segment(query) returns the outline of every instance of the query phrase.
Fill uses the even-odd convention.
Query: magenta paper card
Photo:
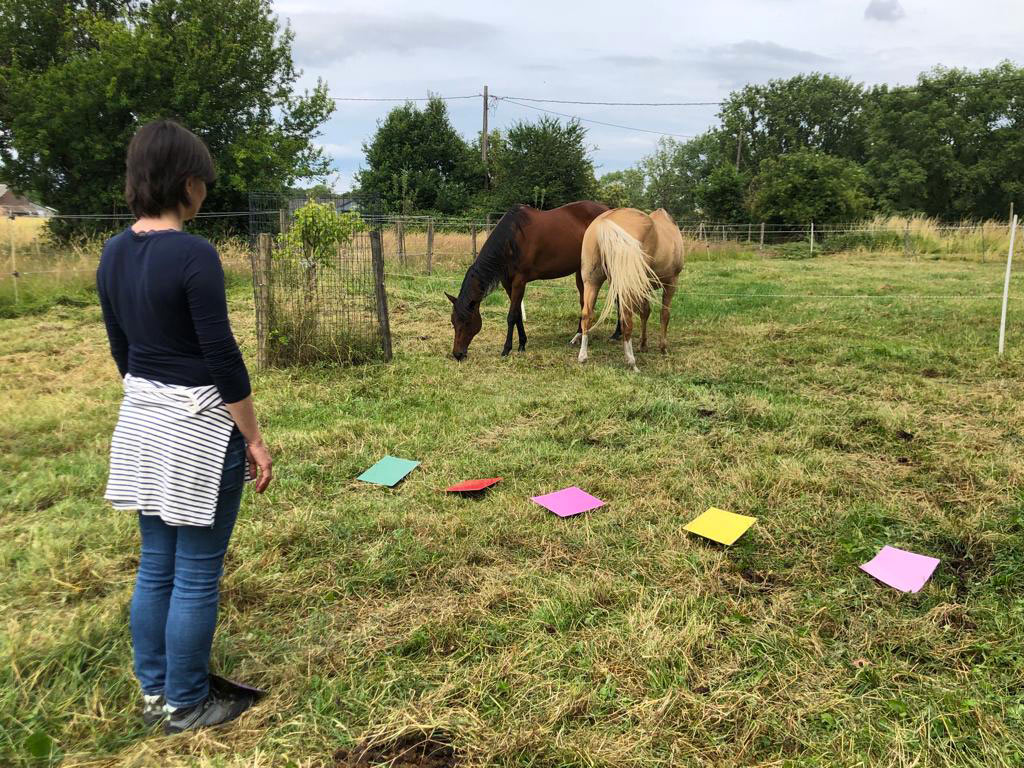
[[[549,510],[560,517],[568,517],[603,506],[604,502],[589,494],[577,487],[570,487],[558,491],[539,496],[531,497],[533,501]]]
[[[915,593],[919,591],[929,579],[940,562],[939,559],[914,553],[885,545],[872,560],[860,566],[861,569],[884,583],[901,591]]]

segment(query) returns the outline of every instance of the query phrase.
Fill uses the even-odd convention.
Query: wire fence
[[[387,309],[387,285],[424,281],[445,290],[455,290],[462,274],[482,250],[499,217],[471,217],[382,214],[366,207],[359,212],[367,228],[327,263],[312,265],[283,248],[278,234],[290,228],[298,202],[283,208],[262,207],[281,200],[254,200],[253,210],[205,213],[202,218],[226,221],[237,234],[215,240],[227,272],[253,278],[262,365],[306,364],[318,359],[354,361],[390,356],[390,320]],[[728,291],[700,279],[701,268],[726,259],[804,259],[835,252],[880,253],[905,260],[909,269],[920,258],[1007,261],[1010,226],[1000,222],[941,224],[924,219],[890,219],[832,225],[684,221],[679,225],[687,244],[688,278],[680,295],[734,301],[761,300],[850,301],[995,301],[997,293],[962,294],[883,291],[871,294],[844,292],[841,285],[818,292]],[[0,284],[0,314],[9,314],[38,294],[65,285],[91,285],[102,244],[101,237],[60,243],[47,236],[44,218],[0,219]],[[74,221],[88,218],[110,233],[124,229],[131,216],[60,216]],[[530,294],[563,289],[551,283],[532,283]],[[260,235],[268,237],[269,256],[260,251]],[[340,206],[358,206],[358,201],[341,199]],[[261,275],[267,278],[261,298]]]
[[[390,336],[379,248],[379,235],[374,232],[359,232],[327,258],[311,258],[308,254],[266,234],[260,235],[252,257],[254,300],[260,366],[306,365],[323,361],[362,362],[381,357],[390,359]]]

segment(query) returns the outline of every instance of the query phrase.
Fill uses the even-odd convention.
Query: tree
[[[669,137],[661,138],[655,152],[643,159],[640,166],[645,175],[648,205],[652,208],[664,208],[679,218],[692,217],[700,213],[699,191],[714,169],[722,162],[716,138],[713,133],[708,132],[683,143]]]
[[[432,210],[447,214],[460,213],[466,208],[473,193],[483,186],[483,170],[466,142],[451,125],[446,103],[438,98],[431,98],[421,110],[410,102],[392,109],[384,120],[379,123],[373,139],[363,145],[368,167],[356,176],[364,197],[379,200],[387,210],[405,213],[421,210]]]
[[[749,85],[731,94],[723,104],[719,113],[721,124],[714,132],[721,157],[735,163],[738,155],[740,169],[750,169],[755,174],[763,160],[803,149],[811,149],[860,162],[864,159],[867,131],[863,109],[865,98],[863,86],[848,79],[817,73],[781,80],[774,80],[764,85]]]
[[[852,161],[813,150],[799,150],[779,157],[766,159],[761,164],[761,170],[752,183],[752,211],[760,220],[777,224],[786,223],[835,223],[855,221],[864,217],[869,209],[869,199],[864,191],[867,185],[866,176],[862,168]]]
[[[965,70],[937,68],[920,76],[917,86],[897,88],[879,87],[872,92],[867,111],[871,141],[866,164],[879,207],[886,211],[908,213],[917,211],[948,220],[1006,216],[1010,202],[1024,203],[1024,69],[1005,62],[995,68],[972,73]]]
[[[291,52],[292,32],[280,27],[269,0],[140,0],[76,2],[49,0],[0,0],[0,176],[18,190],[28,190],[63,213],[102,213],[124,210],[123,193],[124,154],[130,137],[141,123],[164,117],[176,118],[206,140],[215,161],[219,180],[207,199],[207,210],[239,210],[247,207],[250,188],[283,191],[297,179],[327,174],[329,162],[312,140],[334,108],[323,83],[301,96],[293,92],[298,73],[293,66]]]
[[[493,181],[497,200],[504,209],[519,203],[536,204],[545,208],[554,208],[572,201],[591,198],[596,190],[593,166],[585,143],[586,131],[576,120],[562,124],[558,119],[545,116],[534,122],[521,121],[514,124],[502,138],[501,142],[492,146],[495,167]]]
[[[610,207],[631,207],[643,209],[647,206],[644,186],[645,182],[643,171],[639,167],[605,173],[597,182],[597,188],[596,199]]]
[[[696,195],[703,216],[713,221],[728,222],[738,222],[747,221],[749,216],[745,202],[747,183],[746,179],[731,163],[724,163],[715,168],[703,183],[698,187]]]

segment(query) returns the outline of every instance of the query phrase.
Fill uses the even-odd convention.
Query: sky
[[[911,84],[921,72],[937,65],[975,69],[992,66],[1005,59],[1024,64],[1024,15],[1019,0],[726,0],[707,2],[646,0],[636,4],[590,0],[586,3],[525,0],[501,4],[448,0],[430,5],[410,0],[377,0],[373,3],[317,0],[276,0],[275,11],[294,30],[293,54],[303,89],[323,78],[334,98],[424,98],[429,94],[460,96],[481,94],[486,83],[492,96],[577,101],[716,102],[746,84],[815,71],[848,77],[866,84]],[[693,136],[716,124],[716,106],[623,107],[537,103],[532,108],[492,99],[489,126],[499,128],[543,114],[536,107],[645,131],[585,123],[597,174],[630,167],[655,148],[660,135]],[[363,161],[362,146],[394,103],[341,101],[318,140],[332,159],[337,173],[328,181],[338,192],[348,189]],[[468,140],[476,136],[482,121],[482,97],[448,101],[453,124]]]

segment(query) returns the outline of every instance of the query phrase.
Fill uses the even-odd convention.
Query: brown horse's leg
[[[620,305],[621,312],[623,345],[626,366],[634,371],[638,370],[636,364],[632,342],[633,320],[633,316],[631,308]]]
[[[582,312],[584,304],[584,284],[581,271],[577,271],[575,274],[577,289],[578,289],[581,314],[578,323],[577,331],[575,335],[569,342],[570,346],[573,346],[580,342],[582,335]]]
[[[600,288],[600,283],[594,282],[586,282],[584,286],[584,297],[583,306],[581,312],[581,337],[580,348],[578,359],[580,363],[586,362],[588,358],[588,334],[594,318],[594,310],[598,293]]]
[[[512,283],[510,293],[510,306],[507,318],[507,334],[505,344],[502,352],[502,356],[506,356],[511,353],[514,328],[521,323],[520,317],[524,286],[521,282],[516,281]],[[525,334],[523,330],[520,330],[520,349],[525,349]]]
[[[523,352],[526,348],[527,337],[525,330],[524,304],[525,290],[525,283],[519,293],[519,299],[517,317],[516,323],[519,336],[519,344],[518,351]]]
[[[648,343],[647,330],[648,320],[651,312],[650,303],[649,301],[645,299],[642,304],[640,309],[641,325],[641,336],[640,349],[643,353],[647,350]]]
[[[622,321],[621,308],[616,300],[616,327],[614,333],[609,337],[609,341],[616,341],[622,339]]]
[[[660,350],[663,354],[667,352],[667,332],[670,316],[670,309],[672,300],[677,288],[675,280],[664,285],[662,298],[660,344]]]

